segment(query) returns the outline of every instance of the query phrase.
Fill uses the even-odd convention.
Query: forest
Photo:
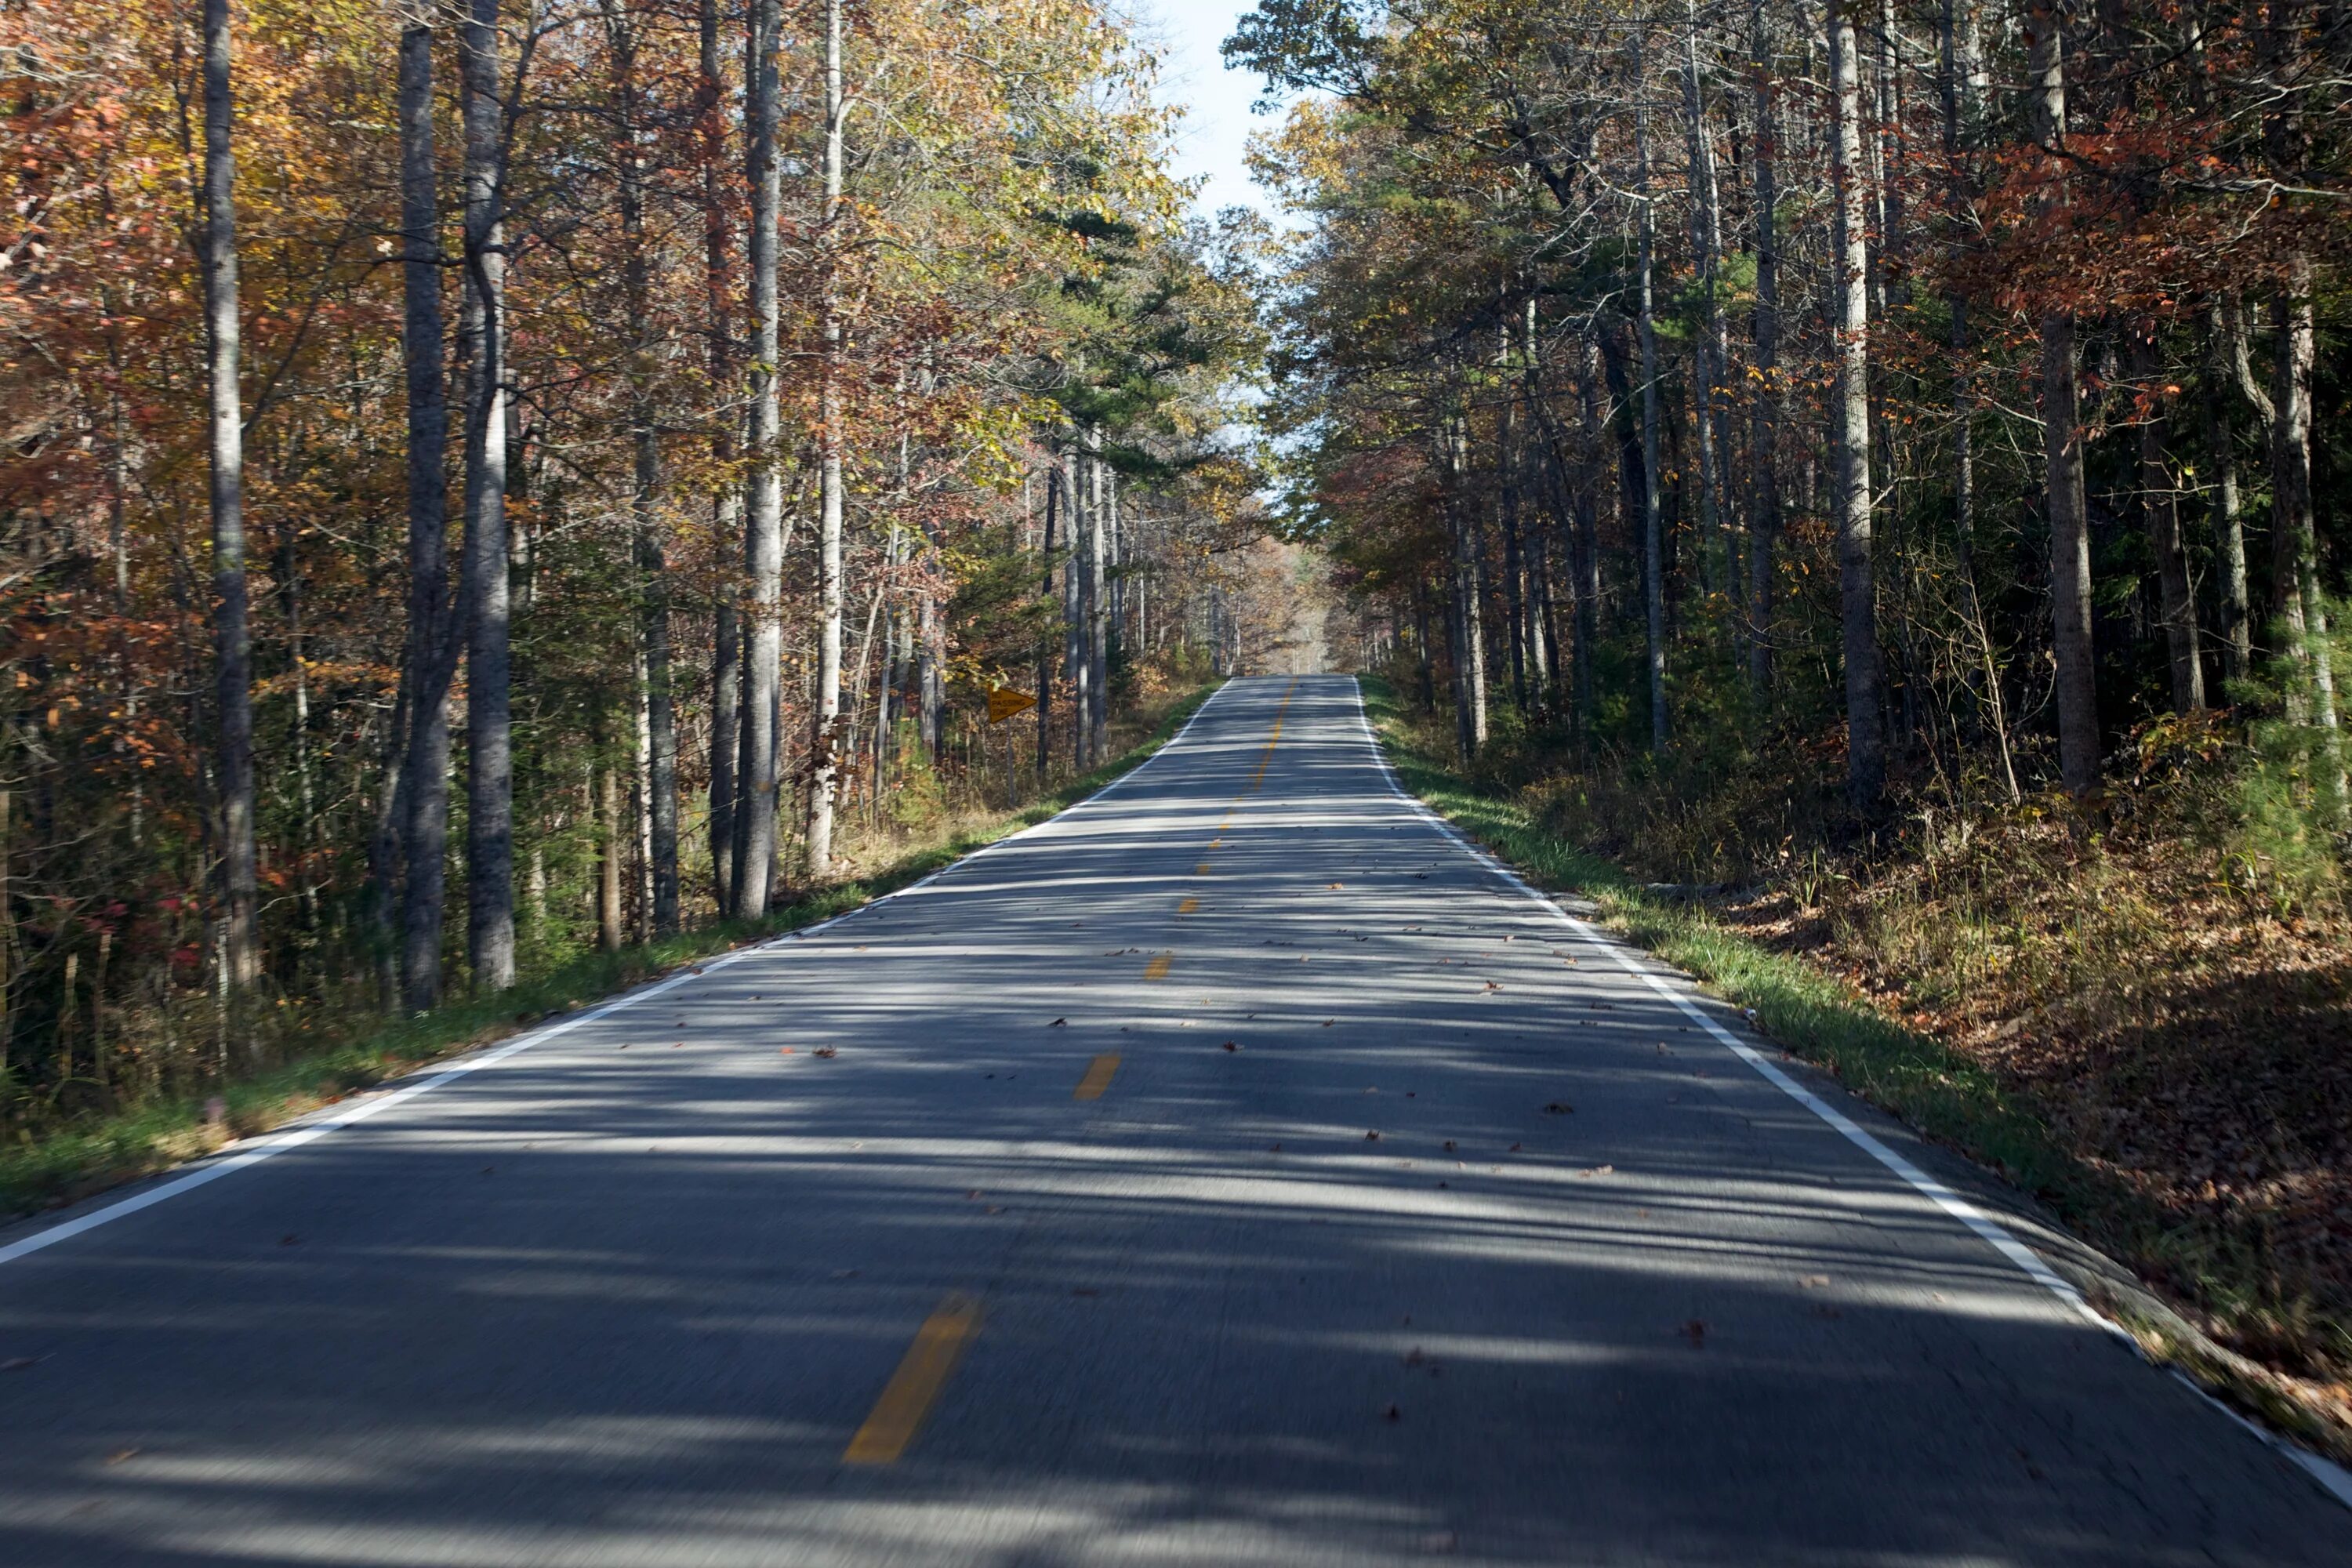
[[[1241,236],[1190,219],[1150,47],[1092,0],[501,1],[165,5],[35,0],[0,15],[10,210],[0,261],[6,697],[0,710],[0,1132],[16,1139],[147,1100],[197,1095],[369,1019],[499,993],[573,956],[730,921],[745,931],[929,824],[1036,798],[1108,759],[1117,728],[1252,656],[1289,584],[1255,522],[1256,474],[1231,405],[1260,342]],[[992,725],[991,691],[1043,700]]]
[[[1258,173],[1304,225],[1269,279],[1268,430],[1282,458],[1282,523],[1326,550],[1429,754],[1516,804],[1528,841],[1615,861],[1661,902],[1809,963],[1948,1054],[1916,1097],[2020,1106],[2075,1195],[2063,1210],[2209,1315],[2234,1345],[2328,1382],[2342,1421],[2352,1340],[2352,976],[2342,710],[2345,458],[2352,12],[2312,0],[2061,5],[2055,0],[1261,0],[1223,47],[1297,101],[1255,147]]]

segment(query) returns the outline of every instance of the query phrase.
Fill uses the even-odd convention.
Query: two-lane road
[[[1188,1565],[1423,1563],[1740,1564],[2347,1564],[2352,1516],[2285,1458],[2126,1350],[1897,1171],[1761,1074],[1618,953],[1494,874],[1391,789],[1344,676],[1235,681],[1157,759],[1107,795],[840,923],[732,957],[265,1160],[39,1247],[40,1226],[0,1236],[0,1360],[30,1360],[0,1374],[0,1563],[47,1564]]]

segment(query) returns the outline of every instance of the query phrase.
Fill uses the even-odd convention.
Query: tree
[[[258,900],[248,585],[247,581],[238,265],[235,197],[236,164],[233,142],[232,39],[228,0],[205,0],[203,93],[205,121],[203,206],[200,226],[208,365],[210,501],[218,739],[220,858],[226,897],[222,937],[226,983],[234,989],[249,988],[260,976],[260,956],[256,921]]]

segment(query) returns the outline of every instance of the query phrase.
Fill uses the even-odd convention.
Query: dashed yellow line
[[[843,1454],[843,1464],[882,1465],[895,1463],[913,1440],[980,1325],[981,1310],[978,1300],[957,1291],[947,1296],[919,1328],[913,1342],[866,1420]]]
[[[1073,1092],[1073,1099],[1085,1101],[1098,1100],[1106,1091],[1120,1064],[1122,1058],[1117,1054],[1104,1054],[1095,1058]]]

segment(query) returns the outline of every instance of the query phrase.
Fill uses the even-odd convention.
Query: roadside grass
[[[2226,1331],[2239,1310],[2274,1321],[2278,1309],[2257,1245],[2218,1226],[2185,1226],[2138,1192],[2081,1159],[2054,1127],[2045,1108],[2003,1085],[1983,1064],[1888,1016],[1848,982],[1726,925],[1701,905],[1653,893],[1622,868],[1548,828],[1529,804],[1535,797],[1466,780],[1449,767],[1449,739],[1435,725],[1416,725],[1389,683],[1367,675],[1361,683],[1371,722],[1403,786],[1540,888],[1590,899],[1604,926],[1699,979],[1716,994],[1746,1010],[1779,1046],[1831,1071],[1845,1085],[1930,1138],[1990,1166],[2041,1200],[2074,1232],[2146,1278],[2189,1284],[2183,1310]],[[2217,1394],[2347,1461],[2352,1461],[2352,1425],[2335,1389],[2281,1373],[2138,1311],[2130,1301],[2103,1301],[2154,1357],[2179,1366]],[[2314,1322],[2310,1344],[2325,1352],[2323,1326]]]
[[[57,1126],[0,1151],[0,1220],[51,1207],[193,1159],[430,1063],[485,1047],[544,1021],[585,1007],[697,960],[823,921],[898,890],[985,846],[1048,818],[1091,795],[1156,752],[1216,689],[1210,685],[1181,698],[1168,708],[1148,736],[1115,760],[1014,811],[941,825],[929,842],[918,842],[871,871],[795,900],[760,922],[719,922],[649,943],[576,955],[496,996],[455,1001],[412,1017],[372,1020],[285,1063],[234,1078],[206,1094],[152,1100],[127,1110]],[[207,1100],[220,1100],[218,1118],[208,1114]]]

